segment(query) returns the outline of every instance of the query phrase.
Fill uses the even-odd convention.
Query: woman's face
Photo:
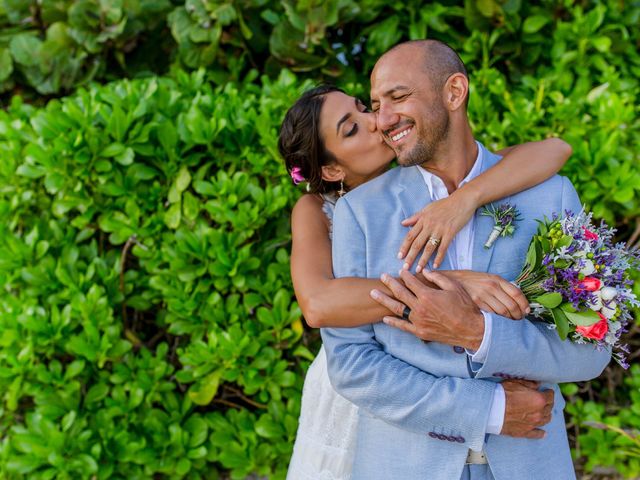
[[[320,117],[320,133],[326,149],[333,154],[344,175],[344,182],[349,188],[353,188],[379,175],[384,172],[395,155],[392,149],[390,149],[377,129],[375,115],[358,99],[340,92],[332,92],[325,95]]]

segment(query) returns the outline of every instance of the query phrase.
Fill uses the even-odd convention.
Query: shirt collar
[[[430,172],[419,165],[418,168],[427,186],[431,200],[442,198],[442,195],[438,195],[438,190],[442,191],[443,188],[446,193],[446,188],[443,181],[436,175]],[[469,182],[482,173],[483,159],[483,148],[477,140],[478,152],[476,159],[472,168],[466,177],[462,180],[458,186],[458,188]]]

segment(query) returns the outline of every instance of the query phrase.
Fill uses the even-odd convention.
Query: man
[[[407,231],[399,223],[429,202],[450,193],[500,159],[474,140],[467,116],[468,78],[463,64],[451,48],[437,41],[418,41],[397,45],[378,60],[371,77],[372,106],[378,117],[378,127],[397,154],[400,166],[350,192],[338,202],[333,223],[333,259],[335,276],[382,277],[397,299],[373,291],[372,296],[411,323],[389,317],[384,323],[348,329],[322,329],[327,356],[331,381],[339,393],[360,407],[358,439],[353,469],[353,480],[392,479],[575,479],[562,413],[564,402],[556,383],[588,380],[601,374],[611,355],[592,346],[560,341],[556,332],[533,320],[516,321],[479,311],[460,285],[434,272],[424,275],[443,290],[430,289],[405,270],[401,275],[406,287],[384,273],[397,271],[403,264],[395,256]],[[576,211],[582,207],[569,180],[557,176],[509,199],[523,215],[512,238],[498,240],[490,250],[482,247],[493,226],[490,218],[477,215],[455,238],[442,269],[463,268],[491,272],[511,280],[519,273],[529,242],[537,227],[535,219],[568,209]],[[409,332],[416,328],[432,340],[425,344]]]

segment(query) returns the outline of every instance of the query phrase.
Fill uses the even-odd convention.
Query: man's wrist
[[[473,315],[473,320],[474,330],[471,334],[468,340],[466,345],[461,345],[468,350],[477,351],[480,347],[484,338],[485,328],[485,322],[484,315],[478,310],[476,314]]]

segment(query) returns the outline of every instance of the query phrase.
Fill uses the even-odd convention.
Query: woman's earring
[[[345,194],[346,194],[346,191],[344,189],[343,179],[341,179],[340,182],[340,188],[337,193],[338,193],[338,196],[341,197]]]

